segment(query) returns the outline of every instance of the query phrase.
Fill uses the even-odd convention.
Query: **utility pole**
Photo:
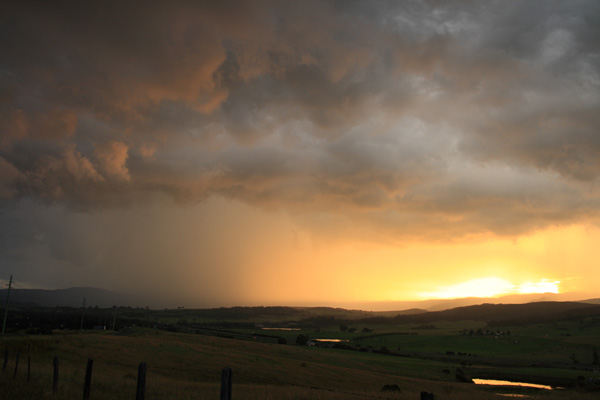
[[[115,305],[115,307],[113,321],[113,323],[112,330],[115,331],[116,321],[117,309]]]
[[[9,299],[10,292],[12,284],[12,275],[11,273],[10,278],[8,288],[5,305],[5,310],[3,323],[2,330],[2,334],[4,334],[6,325],[8,309]]]
[[[84,319],[85,303],[85,296],[83,300],[82,312],[81,323],[81,328],[80,328],[82,335],[83,333],[83,327]]]

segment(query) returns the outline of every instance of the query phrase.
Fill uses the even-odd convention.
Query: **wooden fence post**
[[[31,373],[31,358],[32,357],[28,356],[28,369],[27,382],[30,383]]]
[[[55,356],[53,360],[53,365],[54,369],[53,376],[53,393],[57,392],[58,383],[59,369],[59,361],[58,356]]]
[[[6,346],[4,356],[3,370],[5,370],[7,366],[8,358],[8,349]]]
[[[146,371],[146,363],[142,361],[139,365],[138,370],[138,379],[137,383],[136,400],[144,400],[145,393]]]
[[[222,369],[221,390],[220,400],[231,400],[232,388],[232,371],[230,367],[226,367]]]
[[[90,396],[90,391],[92,372],[93,360],[88,358],[87,365],[85,379],[84,385],[83,400],[89,400]]]
[[[13,377],[13,379],[16,378],[18,368],[19,360],[20,353],[17,353],[16,357],[15,366]]]

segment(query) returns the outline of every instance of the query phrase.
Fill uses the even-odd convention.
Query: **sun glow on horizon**
[[[560,293],[559,291],[560,281],[552,281],[544,279],[539,282],[527,282],[520,285],[513,290],[520,294],[541,293],[552,293],[556,294]]]
[[[516,285],[505,279],[496,277],[489,277],[474,279],[464,282],[458,284],[441,287],[436,291],[428,292],[420,292],[418,297],[433,299],[445,299],[471,297],[496,297],[505,295],[516,294],[551,293],[557,294],[560,293],[559,287],[561,282],[556,280],[543,279],[537,282],[526,282]]]

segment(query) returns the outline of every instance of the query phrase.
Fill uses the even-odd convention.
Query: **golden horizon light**
[[[216,307],[262,305],[303,305],[392,308],[425,299],[513,296],[579,300],[600,298],[596,250],[600,237],[600,116],[600,66],[597,56],[597,0],[551,3],[537,8],[526,2],[414,2],[226,1],[156,2],[147,5],[92,2],[11,2],[10,12],[1,15],[0,42],[4,44],[0,72],[0,285],[13,276],[21,287],[46,288],[95,287],[120,293],[134,293],[153,306]]]
[[[525,282],[518,284],[514,284],[506,279],[495,277],[488,277],[486,278],[478,278],[452,285],[440,287],[438,290],[430,292],[420,292],[419,297],[423,299],[451,299],[471,297],[496,297],[514,294],[526,294],[547,293],[560,294],[560,281],[556,280],[541,279],[539,282]]]

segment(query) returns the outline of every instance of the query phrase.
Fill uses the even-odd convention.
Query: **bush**
[[[297,336],[296,340],[296,344],[302,345],[306,345],[306,344],[308,341],[308,337],[303,334],[301,334]]]

